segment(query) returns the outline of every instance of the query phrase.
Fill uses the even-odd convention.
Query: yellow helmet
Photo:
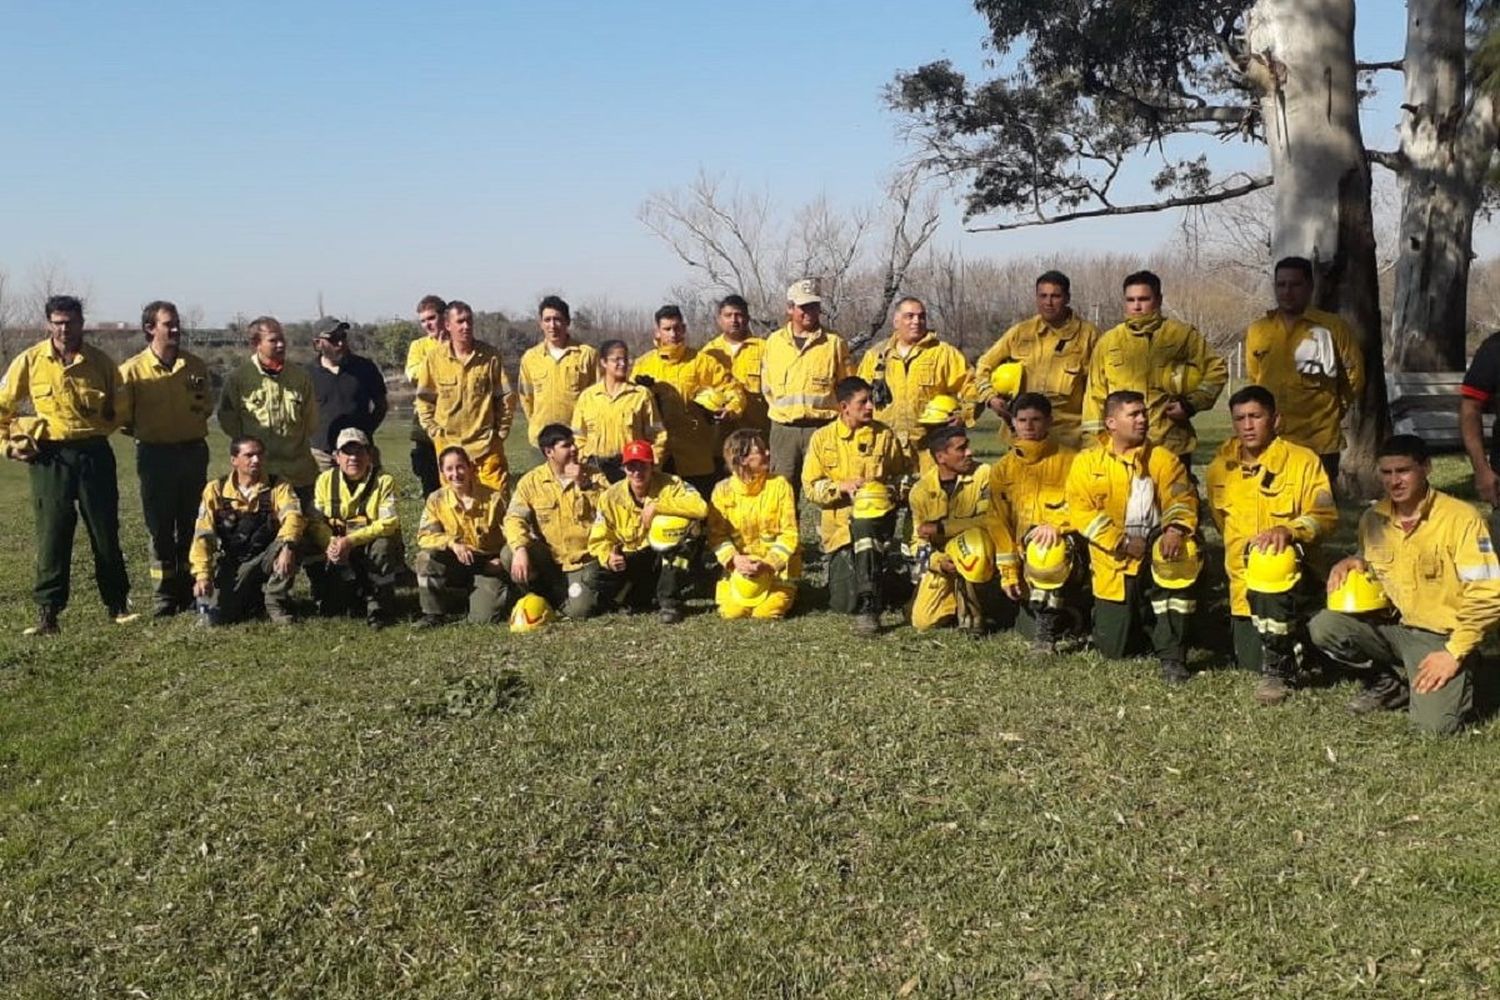
[[[1279,553],[1260,548],[1252,548],[1248,550],[1244,580],[1249,591],[1267,594],[1285,593],[1293,588],[1301,579],[1301,570],[1295,547],[1287,545]]]
[[[694,524],[691,519],[675,515],[658,514],[651,520],[648,530],[648,541],[651,548],[659,552],[670,550],[680,544],[690,533]]]
[[[771,594],[773,573],[768,569],[763,569],[753,575],[746,575],[737,571],[732,572],[728,578],[727,584],[730,597],[735,604],[748,608],[754,608],[763,603]]]
[[[962,403],[955,397],[947,394],[938,394],[930,399],[919,415],[918,423],[925,426],[939,426],[948,424],[959,411]]]
[[[1341,585],[1328,593],[1326,605],[1329,610],[1347,613],[1358,613],[1382,610],[1390,608],[1390,601],[1377,577],[1366,571],[1350,571]]]
[[[719,414],[729,403],[729,399],[725,393],[716,387],[706,387],[699,390],[692,398],[692,402],[713,414]]]
[[[855,492],[853,499],[853,517],[864,520],[882,518],[896,508],[895,499],[890,488],[883,482],[873,480],[865,483]]]
[[[522,633],[540,630],[552,620],[553,612],[546,600],[539,595],[532,593],[526,593],[517,601],[510,615],[510,632],[515,633]]]
[[[1195,391],[1201,383],[1203,375],[1202,370],[1190,361],[1165,365],[1162,371],[1163,387],[1167,392],[1177,395],[1188,395]]]
[[[1008,397],[1014,397],[1022,391],[1024,370],[1022,363],[1015,361],[1009,361],[999,365],[991,372],[990,379],[991,388],[996,395]]]
[[[953,561],[960,575],[970,583],[984,583],[994,577],[996,554],[993,540],[987,531],[979,527],[972,527],[949,540],[944,551]]]
[[[1153,546],[1151,554],[1151,570],[1154,581],[1162,587],[1175,590],[1187,588],[1195,582],[1203,566],[1202,554],[1196,539],[1190,536],[1185,538],[1177,558],[1169,560],[1162,555],[1160,537]]]
[[[1071,574],[1072,563],[1067,544],[1061,540],[1044,548],[1034,540],[1028,542],[1025,550],[1024,577],[1029,585],[1040,590],[1058,590],[1065,584]]]

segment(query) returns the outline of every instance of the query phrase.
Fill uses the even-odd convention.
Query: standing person
[[[1308,549],[1338,527],[1338,514],[1325,466],[1314,451],[1280,437],[1278,400],[1265,387],[1250,384],[1235,392],[1228,401],[1235,434],[1217,451],[1206,472],[1209,508],[1224,540],[1235,652],[1240,666],[1261,675],[1253,697],[1261,704],[1277,704],[1289,697],[1296,677],[1296,648],[1308,614],[1307,587],[1302,586]]]
[[[542,340],[522,354],[519,367],[519,402],[526,416],[528,440],[535,447],[541,427],[550,424],[568,424],[581,393],[599,378],[598,354],[592,346],[575,342],[570,335],[571,311],[567,302],[557,295],[547,295],[540,303],[538,311]]]
[[[123,431],[136,439],[136,465],[142,508],[150,542],[154,617],[166,617],[191,608],[193,581],[188,564],[199,500],[208,476],[207,421],[213,409],[210,374],[203,360],[180,347],[181,334],[179,313],[174,303],[158,300],[143,307],[141,324],[148,346],[119,366],[120,387],[116,413]]]
[[[1492,430],[1488,451],[1485,446],[1483,423],[1485,412],[1496,412],[1496,401],[1500,396],[1500,331],[1487,337],[1478,348],[1463,379],[1460,400],[1460,425],[1464,447],[1474,473],[1474,489],[1479,498],[1490,505],[1489,528],[1492,537],[1500,536],[1500,424]]]
[[[835,612],[854,615],[853,630],[860,635],[877,635],[884,606],[885,560],[895,535],[899,486],[910,467],[909,457],[889,428],[875,420],[870,384],[857,377],[847,377],[835,386],[839,418],[811,435],[803,468],[803,491],[822,511],[819,528],[822,551],[827,555],[830,605]],[[870,516],[855,517],[857,497],[868,497],[871,505]]]
[[[966,359],[955,347],[942,341],[928,328],[926,307],[921,300],[908,295],[895,302],[892,315],[893,334],[885,342],[870,348],[863,356],[857,374],[871,385],[875,394],[888,400],[882,405],[877,400],[876,419],[889,426],[923,472],[932,468],[933,457],[923,440],[929,429],[918,421],[933,398],[945,395],[961,403],[948,424],[964,427],[973,423],[973,374]]]
[[[59,632],[59,616],[69,603],[72,549],[77,519],[82,516],[92,549],[97,588],[111,618],[121,625],[137,618],[128,605],[129,579],[118,536],[118,487],[114,455],[108,439],[117,426],[119,375],[115,363],[104,352],[83,342],[84,314],[81,301],[69,295],[50,296],[43,308],[50,336],[15,357],[0,382],[0,436],[6,440],[6,456],[29,465],[37,554],[34,596],[38,609],[37,623],[23,632],[27,635],[47,635]],[[19,407],[29,399],[36,417],[19,417]]]
[[[999,365],[1014,361],[1022,366],[1024,390],[1043,395],[1051,405],[1053,431],[1063,446],[1075,450],[1081,446],[1081,423],[1090,364],[1100,334],[1098,328],[1071,309],[1071,280],[1059,270],[1045,271],[1034,283],[1037,314],[1010,327],[977,361],[975,379],[977,398],[1008,424],[1011,416],[1010,399],[995,392],[990,376]]]
[[[1480,642],[1500,620],[1500,567],[1486,522],[1472,506],[1430,486],[1431,463],[1425,441],[1413,435],[1396,435],[1380,446],[1377,462],[1385,497],[1365,511],[1358,526],[1359,552],[1335,564],[1326,583],[1330,595],[1342,590],[1351,574],[1372,573],[1394,611],[1394,617],[1322,610],[1308,623],[1311,642],[1334,660],[1365,675],[1365,690],[1348,705],[1355,715],[1408,706],[1410,722],[1418,731],[1449,735],[1463,726],[1472,714],[1474,671],[1481,663]]]
[[[724,439],[736,429],[746,428],[768,433],[770,424],[766,401],[761,388],[761,373],[766,342],[764,338],[751,335],[748,302],[739,294],[730,294],[717,304],[716,319],[719,334],[702,347],[703,353],[715,358],[729,371],[745,395],[745,409],[739,416],[727,418],[720,424]]]
[[[743,427],[727,436],[722,452],[730,475],[716,484],[708,514],[709,548],[727,575],[716,585],[715,602],[721,616],[727,619],[774,619],[786,617],[794,605],[801,568],[800,536],[794,494],[790,483],[783,477],[769,474],[769,446],[762,432]]]
[[[834,387],[852,373],[847,346],[842,337],[821,327],[821,288],[817,279],[807,277],[791,285],[787,294],[788,323],[768,336],[763,356],[761,386],[769,411],[772,472],[789,480],[797,490],[803,482],[802,468],[813,432],[833,422],[839,411]]]
[[[288,600],[297,569],[296,554],[307,522],[291,484],[265,472],[265,444],[251,436],[234,438],[230,443],[231,472],[223,478],[210,481],[203,490],[190,557],[195,596],[204,610],[204,621],[210,625],[227,624],[253,616],[263,608],[272,624],[287,625],[294,623]]]
[[[572,428],[578,443],[582,462],[596,465],[612,484],[624,478],[622,455],[625,445],[634,440],[644,439],[652,442],[654,453],[658,464],[666,458],[667,436],[652,390],[629,380],[630,356],[625,341],[611,339],[600,345],[599,353],[602,378],[581,392],[572,416]]]
[[[508,589],[506,572],[501,555],[505,545],[503,529],[504,499],[475,479],[472,461],[461,447],[450,446],[438,457],[445,486],[427,497],[417,536],[418,553],[415,566],[422,617],[415,627],[427,629],[442,624],[446,615],[454,610],[455,597],[466,600],[468,622],[493,625],[504,620]]]
[[[600,567],[600,594],[602,603],[644,612],[655,604],[662,624],[675,624],[681,622],[695,554],[702,546],[701,524],[707,513],[707,504],[694,487],[680,478],[657,469],[651,442],[635,439],[623,449],[625,478],[604,490],[588,540],[588,549]],[[658,517],[680,519],[691,523],[682,527],[680,537],[661,541],[654,537],[653,523]]]
[[[1162,315],[1161,279],[1149,270],[1128,274],[1123,283],[1126,320],[1105,333],[1096,344],[1091,360],[1084,413],[1084,434],[1097,433],[1104,423],[1106,397],[1119,390],[1142,392],[1149,416],[1149,442],[1174,454],[1188,467],[1198,440],[1191,421],[1192,414],[1212,407],[1228,381],[1227,362],[1210,347],[1205,337],[1194,327]]]
[[[717,479],[716,462],[719,447],[718,420],[742,414],[745,400],[744,392],[722,364],[709,355],[686,346],[687,325],[679,307],[669,304],[655,311],[654,349],[636,360],[632,370],[634,380],[651,388],[666,428],[667,457],[662,467],[691,483],[703,496],[709,495]],[[719,398],[705,406],[704,398],[715,395]]]
[[[346,427],[335,440],[337,467],[323,472],[316,481],[314,506],[308,514],[308,542],[315,553],[306,566],[321,615],[337,615],[363,610],[367,625],[380,629],[391,624],[395,610],[395,583],[398,572],[404,568],[404,551],[394,478],[380,469],[369,436],[360,428]]]
[[[1277,401],[1281,439],[1317,452],[1331,482],[1337,479],[1340,454],[1345,444],[1342,424],[1345,413],[1362,392],[1364,383],[1363,360],[1348,326],[1339,315],[1310,307],[1314,288],[1313,264],[1303,257],[1286,257],[1276,263],[1273,274],[1277,307],[1250,324],[1244,339],[1247,381],[1265,387]]]
[[[348,345],[350,326],[347,322],[326,317],[315,322],[313,345],[318,357],[308,366],[317,405],[318,423],[313,436],[313,455],[320,471],[328,471],[338,464],[335,457],[336,442],[342,431],[351,427],[362,431],[371,442],[388,411],[386,383],[378,366],[368,358],[355,354]]]
[[[272,316],[260,316],[251,322],[249,329],[253,354],[226,375],[216,414],[222,430],[231,439],[254,437],[263,443],[265,472],[289,483],[305,510],[312,506],[312,488],[319,469],[312,453],[313,437],[318,422],[315,392],[309,373],[302,367],[286,365],[286,338],[281,323]]]
[[[508,497],[510,487],[505,445],[513,420],[515,397],[499,351],[474,337],[474,313],[465,301],[450,302],[444,318],[450,341],[429,351],[419,375],[415,405],[419,421],[439,451],[453,444],[463,447],[473,461],[479,481]]]
[[[428,294],[419,301],[416,311],[423,334],[412,341],[409,346],[404,370],[407,380],[415,387],[428,354],[448,341],[445,323],[446,302],[439,296]],[[412,472],[420,484],[424,497],[439,489],[440,484],[436,450],[430,437],[422,426],[413,407],[410,437],[412,444],[410,455]]]
[[[1150,419],[1142,392],[1115,389],[1104,402],[1106,434],[1074,460],[1067,479],[1067,499],[1071,517],[1089,543],[1094,603],[1093,642],[1105,658],[1124,658],[1143,632],[1160,662],[1162,679],[1172,685],[1191,679],[1185,664],[1187,619],[1195,608],[1190,587],[1174,590],[1163,585],[1167,565],[1192,560],[1198,516],[1193,487],[1181,462],[1168,450],[1152,443],[1149,437]]]

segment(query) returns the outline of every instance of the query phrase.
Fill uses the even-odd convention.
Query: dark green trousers
[[[410,453],[410,461],[412,472],[420,484],[424,498],[439,489],[441,485],[436,451],[430,438],[417,422],[414,415],[410,435],[412,446]]]
[[[118,521],[118,490],[115,457],[106,437],[96,437],[68,443],[43,443],[29,470],[37,550],[34,596],[37,605],[60,611],[69,603],[72,551],[77,522],[81,514],[92,550],[97,588],[104,605],[111,610],[125,609],[130,583],[119,540]]]
[[[209,451],[206,441],[201,440],[172,444],[136,443],[137,470],[143,514],[150,541],[150,573],[155,607],[159,609],[188,608],[192,602],[192,578],[188,564],[188,553],[193,538],[195,521],[208,473]]]
[[[900,582],[910,589],[910,577],[892,556],[898,512],[893,511],[883,517],[872,519],[851,518],[851,543],[836,550],[828,555],[828,579],[830,607],[835,612],[853,614],[866,608],[878,613],[889,603],[902,604],[908,595],[891,593]]]
[[[336,566],[328,564],[322,552],[310,555],[306,567],[314,598],[322,615],[337,615],[363,610],[368,613],[390,614],[394,609],[394,587],[396,576],[404,566],[404,547],[400,536],[378,538],[353,550],[344,564]]]
[[[1426,655],[1444,648],[1448,639],[1447,635],[1407,626],[1387,618],[1342,613],[1324,609],[1311,619],[1308,629],[1311,642],[1332,659],[1355,671],[1394,674],[1409,684]],[[1473,672],[1480,664],[1481,656],[1477,652],[1465,658],[1458,674],[1440,689],[1424,694],[1410,690],[1408,716],[1413,727],[1422,732],[1448,735],[1458,731],[1468,720],[1472,712],[1474,691]]]
[[[475,565],[463,565],[449,549],[434,550],[424,549],[418,553],[415,562],[419,602],[423,614],[439,615],[457,613],[460,608],[466,607],[468,621],[477,624],[502,623],[505,619],[511,582],[505,568],[488,566],[489,558],[476,553]]]
[[[1186,653],[1185,634],[1188,620],[1195,608],[1194,587],[1172,590],[1158,586],[1146,568],[1139,573],[1126,578],[1125,600],[1117,602],[1096,597],[1093,615],[1093,641],[1103,656],[1113,659],[1122,658],[1141,651],[1142,639],[1148,639],[1151,650],[1159,659],[1183,661]]]
[[[770,469],[772,474],[784,476],[791,483],[796,497],[801,498],[801,471],[811,437],[820,425],[791,425],[772,422],[768,438]]]
[[[657,552],[649,547],[625,556],[625,568],[619,573],[600,565],[598,576],[600,599],[604,605],[637,612],[649,610],[654,606],[663,609],[682,609],[692,578],[693,567],[697,563],[701,544],[684,544],[666,552]]]
[[[528,546],[527,551],[530,561],[530,578],[526,587],[518,592],[536,593],[547,600],[552,609],[571,619],[580,620],[597,615],[600,605],[600,566],[591,559],[575,570],[564,572],[545,543],[538,542]],[[511,549],[507,545],[500,554],[508,575],[512,559]]]
[[[1307,602],[1297,587],[1280,594],[1248,593],[1251,615],[1232,617],[1232,637],[1237,662],[1241,668],[1289,680],[1296,672],[1296,643],[1303,626],[1302,618],[1307,612]]]
[[[287,542],[274,540],[260,552],[240,556],[220,550],[214,572],[214,594],[204,601],[205,606],[217,609],[219,623],[228,624],[255,616],[263,609],[274,619],[290,618],[289,598],[295,575],[283,577],[274,573],[274,564]]]

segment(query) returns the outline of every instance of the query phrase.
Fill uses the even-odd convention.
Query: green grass
[[[23,469],[7,463],[0,471],[0,988],[4,997],[905,996],[1479,996],[1500,993],[1500,860],[1495,723],[1448,741],[1412,737],[1400,715],[1355,721],[1342,710],[1349,686],[1307,691],[1277,710],[1255,708],[1247,674],[1211,668],[1182,690],[1164,690],[1149,662],[1106,663],[1086,654],[1039,666],[1010,635],[978,641],[899,629],[876,641],[851,638],[845,620],[817,612],[784,623],[727,625],[704,613],[669,631],[649,620],[611,617],[526,636],[462,625],[424,635],[339,622],[282,631],[256,624],[207,633],[186,620],[112,627],[93,596],[85,544],[62,637],[28,642],[32,548]],[[128,450],[121,448],[122,518],[139,600],[144,600],[144,544]],[[405,468],[400,428],[382,438],[390,464]],[[1439,480],[1458,483],[1462,463],[1442,460]]]

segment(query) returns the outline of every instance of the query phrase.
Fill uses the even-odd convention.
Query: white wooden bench
[[[1462,438],[1459,422],[1460,389],[1465,372],[1387,372],[1385,376],[1393,433],[1413,434],[1423,438],[1434,451],[1462,450]],[[1487,439],[1491,431],[1495,417],[1491,412],[1483,416]]]

